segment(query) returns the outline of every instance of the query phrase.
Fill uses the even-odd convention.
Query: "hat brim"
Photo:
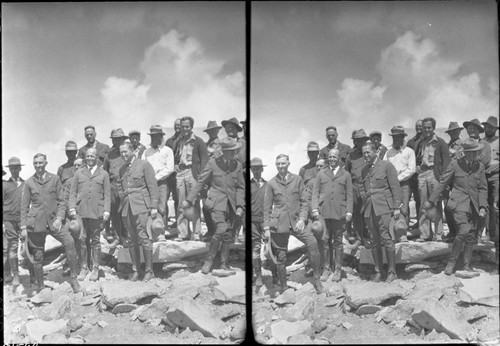
[[[483,122],[481,123],[483,126],[487,124],[491,126],[497,128],[495,129],[499,129],[499,126],[488,122]]]
[[[473,125],[479,128],[479,132],[482,133],[484,132],[484,129],[478,124],[471,122],[465,122],[464,121],[463,126],[465,129],[470,125]]]
[[[14,164],[12,165],[5,165],[5,167],[12,167],[21,166],[25,166],[25,164]]]
[[[267,165],[260,164],[254,165],[251,164],[250,167],[266,167]]]
[[[162,130],[162,132],[148,133],[146,134],[151,135],[156,135],[157,134],[166,135],[166,132],[165,134]]]
[[[370,139],[370,137],[369,136],[366,136],[362,137],[351,137],[351,139]]]
[[[221,122],[221,123],[224,128],[227,124],[231,124],[235,126],[238,130],[238,132],[241,132],[243,130],[241,126],[237,123],[232,122],[225,120]]]
[[[473,148],[465,149],[460,150],[463,152],[469,152],[482,150],[484,147],[485,146],[481,143],[478,143],[478,146]]]
[[[443,132],[448,133],[455,130],[462,130],[465,128],[463,127],[456,127],[458,128],[449,129]]]
[[[209,128],[208,128],[202,131],[206,132],[213,129],[220,129],[223,127],[221,126],[217,126]]]
[[[111,139],[116,138],[123,138],[127,139],[130,137],[126,135],[122,135],[124,136],[113,136],[115,137],[111,136],[110,137]]]
[[[401,135],[405,137],[409,135],[406,133],[392,134],[392,133],[387,135],[392,136],[401,136]]]
[[[219,150],[226,151],[236,150],[240,148],[241,148],[242,144],[241,146],[241,143],[235,143],[235,146],[227,148],[222,148]]]

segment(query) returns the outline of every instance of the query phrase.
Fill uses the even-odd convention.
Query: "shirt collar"
[[[290,174],[288,171],[283,179],[282,177],[278,172],[278,176],[277,174],[279,180],[287,182],[285,181],[289,181],[288,180]]]

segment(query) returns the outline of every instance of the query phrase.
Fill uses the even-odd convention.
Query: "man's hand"
[[[417,165],[416,168],[416,173],[419,174],[422,172],[421,166],[419,165]]]
[[[243,215],[243,208],[239,207],[236,209],[236,214],[240,219]]]
[[[57,216],[53,223],[53,228],[59,231],[61,229],[62,225],[62,220],[58,217]]]
[[[315,208],[312,212],[312,217],[314,220],[315,221],[319,220],[319,215],[320,217],[318,210],[316,209]]]
[[[348,222],[352,220],[352,213],[346,213],[346,222]]]
[[[25,240],[27,236],[27,230],[26,226],[21,226],[21,231],[20,236],[21,240]]]
[[[157,217],[158,211],[156,208],[152,208],[151,211],[151,216],[153,219]]]
[[[400,211],[399,207],[397,210],[396,208],[393,212],[393,215],[394,219],[397,219],[395,220],[399,219]]]
[[[269,227],[264,227],[264,240],[266,241],[270,240],[270,231]]]
[[[74,220],[76,217],[76,213],[77,215],[75,208],[74,210],[73,208],[69,210],[69,215],[72,220]]]
[[[300,218],[297,222],[295,226],[295,229],[300,232],[302,232],[304,229],[305,225],[304,220]]]
[[[103,213],[103,221],[107,221],[109,219],[110,215],[110,213],[106,211]]]
[[[180,170],[179,165],[177,164],[173,166],[175,167],[174,168],[175,172],[179,172]]]
[[[183,202],[182,200],[180,207],[184,209],[188,208],[192,205],[191,204],[189,201],[185,200]]]
[[[479,215],[481,218],[485,218],[487,214],[487,212],[485,208],[480,208]]]

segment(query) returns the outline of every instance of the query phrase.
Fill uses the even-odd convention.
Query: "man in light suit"
[[[87,264],[87,252],[90,246],[91,254],[91,265],[92,271],[90,277],[90,281],[97,281],[99,273],[99,265],[101,245],[100,244],[100,233],[103,228],[103,222],[106,222],[110,216],[110,182],[108,173],[101,167],[97,167],[97,151],[93,148],[89,148],[86,153],[86,161],[87,165],[76,171],[72,181],[69,199],[69,213],[71,218],[75,219],[77,213],[82,219],[83,229],[80,234],[81,250],[81,255],[80,262],[81,270],[78,279],[83,282],[90,269]]]
[[[212,220],[215,228],[214,234],[210,242],[209,253],[202,268],[202,273],[208,274],[210,271],[219,246],[221,243],[221,269],[230,270],[228,263],[230,246],[235,241],[235,233],[241,222],[245,204],[245,199],[244,178],[241,163],[235,159],[236,152],[241,147],[234,138],[226,137],[219,142],[222,153],[222,157],[210,159],[203,171],[199,174],[197,182],[193,187],[186,200],[181,203],[182,208],[187,208],[191,206],[196,199],[198,194],[203,188],[205,184],[209,184],[209,189],[205,205],[207,209],[211,211]]]
[[[315,180],[313,189],[311,205],[313,218],[318,221],[320,214],[324,219],[326,228],[323,234],[323,242],[324,248],[318,250],[323,252],[325,260],[325,265],[322,278],[324,282],[328,279],[335,258],[335,268],[332,279],[335,283],[341,280],[341,270],[343,254],[343,244],[342,239],[346,222],[350,221],[352,217],[353,205],[353,191],[351,177],[349,173],[342,167],[340,167],[340,153],[338,149],[331,149],[329,153],[329,166],[319,171]]]
[[[386,282],[391,282],[396,279],[395,244],[389,233],[389,226],[392,215],[396,221],[399,217],[401,204],[401,190],[396,169],[389,161],[380,160],[377,155],[375,147],[373,143],[366,143],[362,150],[365,160],[367,164],[362,172],[362,176],[364,183],[364,190],[362,193],[364,203],[363,207],[363,211],[366,223],[370,231],[372,239],[372,245],[371,249],[374,260],[376,273],[373,281],[378,282],[382,279],[381,269],[383,264],[382,251],[381,245],[384,246],[388,263],[388,274]]]
[[[153,256],[152,243],[148,236],[146,228],[149,215],[153,218],[159,217],[158,212],[158,208],[159,192],[154,170],[150,163],[144,160],[135,157],[134,152],[134,148],[130,142],[126,142],[120,146],[120,153],[125,163],[120,169],[121,189],[121,202],[119,210],[121,214],[123,223],[128,233],[128,238],[123,247],[128,247],[132,262],[133,273],[129,280],[133,281],[137,281],[139,277],[140,261],[140,253],[139,246],[142,246],[145,262],[145,275],[142,281],[149,281],[154,277],[153,268]]]

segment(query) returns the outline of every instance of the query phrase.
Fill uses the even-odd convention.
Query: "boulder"
[[[467,334],[471,332],[472,328],[463,317],[460,317],[452,308],[447,306],[439,301],[433,302],[424,302],[416,307],[411,316],[413,322],[426,329],[430,330],[434,329],[439,333],[446,333],[451,339],[459,339],[467,341]]]
[[[299,335],[294,335],[289,337],[287,341],[288,344],[295,344],[299,345],[304,344],[314,344],[314,343],[310,336],[309,336],[305,334],[297,334]]]
[[[134,304],[127,304],[123,303],[125,304],[119,304],[115,305],[112,311],[110,311],[114,314],[124,313],[128,313],[136,309],[138,305]]]
[[[230,339],[233,340],[238,340],[245,339],[246,335],[246,320],[242,317],[236,324],[232,330],[230,334]]]
[[[466,279],[480,276],[480,273],[476,271],[457,270],[455,273],[455,276],[459,278],[462,278]]]
[[[370,281],[358,282],[351,284],[347,284],[345,287],[346,303],[357,310],[360,306],[369,304],[372,305],[380,305],[389,300],[405,297],[405,289],[394,283],[378,283]]]
[[[60,320],[45,321],[39,319],[31,321],[26,323],[26,332],[30,339],[35,341],[38,343],[42,343],[44,335],[48,335],[62,331],[66,328],[67,320],[59,319]]]
[[[290,235],[288,242],[287,251],[288,249],[287,253],[290,253],[297,250],[301,249],[305,247],[305,244],[292,235]]]
[[[177,242],[172,240],[168,240],[163,242],[157,242],[153,243],[153,262],[157,263],[176,262],[185,258],[196,256],[201,257],[208,253],[208,248],[209,244],[198,241],[187,241]],[[118,257],[117,259],[119,263],[131,263],[130,255],[128,250],[124,248],[120,248],[118,252]],[[144,262],[144,258],[141,250],[141,262]]]
[[[326,329],[328,327],[327,322],[328,321],[324,318],[323,317],[314,319],[312,325],[312,329],[313,329],[315,333],[319,333]]]
[[[74,337],[69,337],[67,340],[69,345],[70,344],[84,344],[85,342],[85,340],[80,336],[76,336]]]
[[[194,331],[197,330],[201,332],[205,337],[213,337],[218,338],[225,325],[225,323],[212,311],[206,306],[200,304],[192,299],[184,299],[182,300],[178,300],[174,305],[170,307],[167,313],[167,317],[169,321],[181,328],[189,328]]]
[[[52,289],[47,287],[43,289],[30,299],[30,301],[34,304],[51,303],[53,299],[52,290]]]
[[[65,281],[64,281],[54,289],[53,293],[52,291],[53,297],[54,297],[62,295],[72,294],[73,292],[73,290],[69,282]],[[79,283],[82,284],[82,282]]]
[[[71,300],[67,295],[63,295],[57,297],[51,304],[41,309],[41,319],[48,321],[62,318],[66,314],[71,311]]]
[[[311,327],[311,321],[302,321],[290,322],[283,320],[271,325],[271,332],[273,337],[283,344],[287,343],[289,337],[303,333]]]
[[[400,300],[393,306],[388,307],[382,311],[378,317],[388,324],[399,321],[405,321],[409,319],[416,305],[407,300]]]
[[[481,275],[478,277],[460,280],[463,285],[460,289],[460,300],[464,302],[471,303],[480,304],[497,307],[499,306],[499,274],[495,275]]]
[[[82,316],[78,315],[75,315],[77,316],[73,316],[68,322],[67,325],[69,329],[70,332],[73,332],[83,327],[83,320]]]
[[[307,319],[313,307],[313,299],[311,295],[307,295],[302,297],[293,305],[286,309],[284,316],[286,320],[291,322],[304,319]]]
[[[181,269],[185,269],[192,268],[196,266],[196,261],[179,261],[177,262],[170,262],[163,265],[162,270],[165,271],[169,271]]]
[[[58,333],[54,333],[47,335],[46,334],[43,338],[43,343],[46,344],[67,344],[68,342],[67,338],[66,337],[63,333],[57,332]]]
[[[145,298],[152,297],[157,297],[161,295],[162,289],[150,282],[136,281],[138,282],[127,281],[126,288],[125,290],[123,281],[119,280],[120,281],[107,281],[103,282],[101,287],[102,297],[102,301],[107,306],[112,308],[118,304],[122,303],[133,304]]]
[[[171,304],[165,299],[155,298],[152,302],[144,307],[137,315],[137,319],[142,322],[149,320],[166,318],[166,314]],[[180,299],[185,299],[185,297],[177,297]]]
[[[45,239],[44,252],[44,253],[48,253],[49,252],[63,247],[62,243],[57,240],[52,236],[49,234],[48,233]]]
[[[377,305],[372,305],[368,304],[359,307],[356,312],[357,315],[364,315],[373,314],[381,310],[382,307]]]
[[[231,276],[236,274],[237,273],[233,270],[215,269],[211,272],[213,276],[218,277],[226,277]]]
[[[277,297],[274,300],[275,303],[279,305],[294,304],[296,303],[296,297],[295,292],[293,288],[289,288],[282,293]]]
[[[245,272],[241,271],[237,271],[235,275],[225,278],[217,278],[218,285],[213,287],[213,293],[216,300],[227,302],[233,302],[242,304],[246,304],[245,279]]]

